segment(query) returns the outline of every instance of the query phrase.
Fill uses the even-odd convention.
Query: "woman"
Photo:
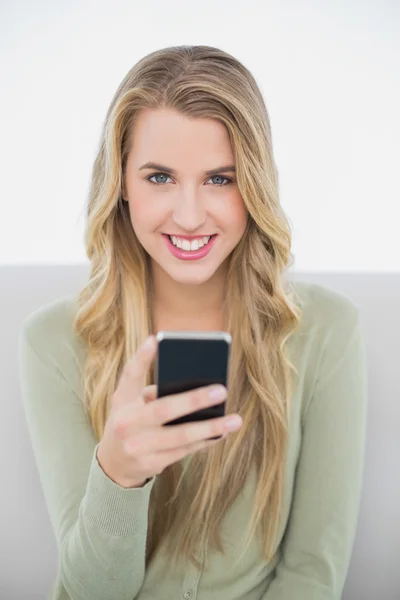
[[[252,75],[236,58],[216,48],[201,46],[163,48],[141,59],[127,74],[115,94],[107,114],[94,167],[88,205],[86,247],[91,266],[89,281],[78,297],[63,298],[32,313],[25,322],[19,339],[23,398],[35,457],[59,551],[59,567],[51,598],[82,600],[183,599],[212,600],[329,600],[341,597],[355,533],[363,466],[366,402],[366,375],[363,338],[358,307],[349,298],[316,284],[291,283],[284,277],[292,258],[290,228],[279,203],[277,172],[273,156],[270,125],[263,98]],[[154,384],[155,332],[162,330],[225,330],[233,335],[227,401],[227,417],[163,428],[166,421],[225,398],[226,392],[211,400],[208,387],[158,400]],[[195,254],[201,244],[209,244],[208,253]],[[236,414],[236,426],[229,430],[226,422]],[[221,440],[206,439],[221,434]]]

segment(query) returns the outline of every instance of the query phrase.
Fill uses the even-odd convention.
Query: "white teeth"
[[[209,242],[211,236],[206,236],[202,238],[191,241],[185,239],[181,239],[175,236],[170,237],[173,244],[179,248],[188,251],[192,251],[197,250],[205,245]]]

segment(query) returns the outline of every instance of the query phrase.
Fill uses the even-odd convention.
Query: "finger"
[[[143,417],[143,424],[151,426],[164,424],[174,420],[182,416],[187,415],[202,409],[206,409],[215,405],[219,404],[225,400],[227,392],[225,386],[215,385],[211,385],[194,389],[186,392],[175,394],[160,398],[155,401],[148,406]],[[217,397],[213,397],[209,394],[217,389],[221,389],[221,394]],[[210,412],[210,417],[214,416],[211,409]]]
[[[229,432],[227,433],[222,434],[224,435],[219,436],[215,439],[205,440],[206,444],[204,447],[199,449],[202,452],[206,452],[209,446],[212,446],[220,441],[221,441],[226,438],[229,434]]]
[[[157,351],[157,339],[153,336],[149,336],[143,345],[139,347],[138,351],[125,364],[112,399],[113,406],[122,406],[142,397],[142,391],[145,386],[148,373]]]
[[[206,409],[215,404],[221,403],[223,399],[211,398],[208,392],[217,387],[222,387],[223,396],[226,396],[226,388],[222,386],[210,385],[185,392],[171,395],[138,405],[136,410],[132,411],[132,405],[126,404],[119,410],[119,417],[120,421],[116,428],[121,439],[128,439],[140,427],[139,436],[146,436],[145,445],[146,450],[158,451],[162,448],[170,448],[183,445],[197,441],[201,437],[194,439],[182,439],[186,432],[178,434],[182,437],[177,443],[175,438],[171,439],[182,425],[177,425],[159,428],[159,426],[187,414],[193,413],[201,409]],[[204,438],[209,437],[213,434],[206,434],[216,419],[209,408],[209,415],[205,415],[205,421],[195,421],[194,426],[199,426],[205,429]],[[141,445],[137,438],[134,446]]]
[[[157,386],[158,385],[155,384],[147,386],[142,390],[143,399],[144,397],[145,402],[149,402],[157,399]]]
[[[226,434],[229,430],[227,424],[233,416],[238,417],[240,424],[242,421],[240,415],[230,415],[207,420],[164,427],[141,428],[140,431],[136,431],[134,436],[131,435],[130,427],[128,425],[124,431],[120,431],[120,435],[121,439],[126,440],[125,447],[128,454],[140,456],[146,453],[151,453],[170,450],[176,448],[184,447],[188,445]]]
[[[137,413],[136,411],[141,409],[147,404],[157,399],[157,385],[153,384],[143,388],[141,394],[141,398],[144,403],[144,405],[139,402],[137,407],[133,410],[132,404],[128,403],[120,405],[118,408],[118,419],[114,421],[115,432],[122,439],[126,439],[132,432],[132,427],[139,424],[143,430],[144,426],[144,421],[141,417],[141,412]]]
[[[155,453],[155,457],[158,454],[162,455],[163,459],[163,463],[165,463],[165,467],[178,461],[196,452],[201,451],[205,452],[211,446],[213,446],[227,437],[227,434],[226,434],[217,440],[204,440],[193,443],[179,448],[175,448],[165,451],[159,453]]]

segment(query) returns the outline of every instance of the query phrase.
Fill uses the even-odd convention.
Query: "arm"
[[[359,314],[350,332],[346,346],[341,348],[335,342],[334,333],[325,350],[314,392],[304,414],[302,445],[296,475],[291,512],[282,547],[282,557],[276,568],[276,575],[262,600],[339,600],[342,594],[354,540],[359,507],[365,445],[367,380],[364,345]]]
[[[142,488],[125,489],[108,478],[101,468],[96,457],[97,446],[94,433],[86,417],[81,399],[77,396],[75,381],[70,386],[55,357],[56,349],[50,344],[47,351],[43,351],[43,334],[28,335],[29,331],[23,330],[19,340],[19,358],[22,395],[30,437],[43,491],[59,552],[59,570],[61,582],[71,598],[82,600],[104,599],[133,600],[139,591],[144,579],[149,496],[155,478],[150,479]],[[32,346],[28,338],[34,340],[35,347],[41,348],[40,355]],[[68,367],[65,372],[72,372]]]

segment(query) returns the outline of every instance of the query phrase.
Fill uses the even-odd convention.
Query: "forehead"
[[[175,110],[162,108],[164,109],[144,109],[139,112],[133,126],[131,154],[133,163],[147,161],[162,162],[173,167],[175,161],[189,161],[201,159],[204,166],[213,168],[215,160],[225,162],[234,162],[234,157],[227,129],[222,123],[215,119],[197,117],[193,118],[182,114]],[[204,157],[208,164],[204,165]]]

